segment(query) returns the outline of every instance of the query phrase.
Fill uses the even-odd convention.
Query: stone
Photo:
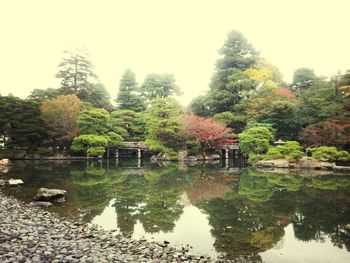
[[[0,178],[0,187],[1,187],[5,186],[6,182],[5,180],[1,180]]]
[[[286,160],[280,159],[276,159],[278,160],[261,160],[255,163],[254,166],[262,168],[289,168],[289,162]]]
[[[189,163],[193,162],[197,162],[198,158],[197,160],[197,157],[193,156],[189,156],[183,160],[186,162],[190,162]]]
[[[49,207],[53,205],[51,202],[39,201],[37,202],[33,202],[34,205],[42,207]]]
[[[333,169],[333,168],[335,165],[335,163],[326,162],[322,161],[318,161],[317,159],[310,157],[302,157],[298,162],[296,166],[297,168],[306,169],[314,169],[329,170]]]
[[[9,179],[8,182],[9,185],[12,186],[16,186],[24,184],[24,182],[20,179]]]
[[[182,150],[180,151],[179,151],[178,155],[178,159],[179,161],[183,161],[188,155],[188,152],[186,150]]]
[[[37,201],[53,201],[58,200],[62,201],[61,197],[65,197],[66,193],[66,191],[65,190],[55,189],[40,188],[34,198]]]
[[[11,166],[12,164],[12,163],[9,159],[5,158],[0,160],[0,165],[3,166]]]
[[[333,170],[336,171],[346,171],[350,172],[350,166],[335,166],[337,165],[333,166]]]

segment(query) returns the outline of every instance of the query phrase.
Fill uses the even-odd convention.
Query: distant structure
[[[280,146],[285,144],[285,142],[280,139],[279,140],[274,142],[274,143],[276,146]]]
[[[225,159],[229,159],[229,154],[231,150],[233,154],[234,155],[238,155],[240,154],[239,139],[235,138],[223,138],[219,140],[218,141],[214,146],[215,149],[218,149],[222,151],[222,155]]]

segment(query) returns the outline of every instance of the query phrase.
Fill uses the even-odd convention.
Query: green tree
[[[301,91],[307,88],[311,87],[317,78],[317,77],[312,69],[308,68],[300,68],[296,70],[295,71],[293,77],[292,89],[296,91]]]
[[[60,95],[60,90],[58,89],[49,88],[47,89],[34,89],[31,93],[27,98],[28,100],[32,100],[37,102],[40,103],[44,101],[45,100],[52,99]]]
[[[100,156],[105,152],[105,148],[108,146],[109,138],[106,136],[97,135],[89,134],[84,134],[74,138],[71,148],[74,152],[86,152],[87,156],[88,157],[93,156],[91,157],[96,157]]]
[[[181,107],[174,99],[166,98],[162,98],[160,99],[156,99],[151,102],[150,106],[147,110],[146,114],[146,118],[147,138],[146,142],[152,151],[165,152],[165,153],[174,154],[174,152],[184,146],[185,140],[186,140],[183,127],[179,118],[183,112]]]
[[[137,84],[136,80],[135,75],[130,69],[127,69],[123,74],[121,80],[120,78],[119,90],[116,101],[118,106],[119,111],[120,110],[132,110],[137,112],[141,112],[145,110],[145,103],[142,99],[139,93],[140,91]]]
[[[180,89],[175,83],[176,81],[174,75],[170,74],[150,74],[146,76],[146,77],[143,84],[142,83],[141,89],[143,96],[145,100],[150,101],[154,99],[161,98],[165,98],[169,97],[173,95],[179,95],[181,94]]]
[[[107,110],[94,108],[94,109],[83,111],[78,118],[78,126],[80,130],[80,134],[86,134],[103,135],[107,135],[108,132],[110,127],[110,122],[109,124],[110,117],[109,113],[106,111]]]
[[[242,98],[246,97],[249,92],[254,89],[253,81],[245,71],[257,64],[259,56],[252,46],[243,35],[242,33],[235,31],[231,31],[228,35],[223,47],[220,51],[222,57],[217,61],[216,68],[216,72],[215,72],[210,85],[210,92],[208,93],[207,104],[209,107],[212,114],[233,110],[233,106],[239,102]]]
[[[121,135],[124,139],[132,141],[143,141],[145,138],[145,133],[146,127],[145,129],[144,113],[138,112],[131,110],[118,110],[112,112],[110,121],[112,130]]]
[[[64,53],[66,56],[58,66],[59,70],[55,77],[61,79],[61,89],[64,94],[76,94],[80,99],[84,100],[84,98],[88,97],[89,89],[93,86],[97,79],[97,75],[93,71],[93,67],[91,63],[88,58],[86,52],[76,50],[73,52],[65,51]]]
[[[110,95],[103,84],[102,83],[98,83],[91,86],[86,89],[86,94],[82,98],[85,102],[89,102],[90,103],[96,108],[102,108],[110,112],[114,109],[114,108],[110,101]]]
[[[253,128],[249,128],[243,131],[239,136],[240,141],[239,142],[240,148],[242,152],[244,155],[249,157],[249,159],[256,157],[253,155],[260,155],[266,153],[272,142],[274,138],[271,132],[268,128],[264,127],[255,127]]]
[[[38,103],[29,100],[25,100],[12,96],[0,96],[0,137],[4,144],[5,148],[12,148],[23,147],[29,149],[35,148],[39,146],[45,136],[45,128],[42,120]]]

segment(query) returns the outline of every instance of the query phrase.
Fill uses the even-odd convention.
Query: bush
[[[312,148],[308,148],[306,149],[312,153],[312,157],[320,160],[337,161],[350,161],[350,154],[346,151],[340,151],[335,148],[336,147],[320,146],[322,147]]]
[[[249,155],[248,164],[252,164],[260,160],[263,160],[264,159],[264,155],[261,155],[252,153]]]
[[[105,147],[101,146],[96,146],[98,147],[92,147],[87,150],[87,155],[92,157],[96,157],[101,156],[103,155],[105,151]]]
[[[305,156],[305,153],[301,151],[297,150],[293,150],[295,151],[290,152],[288,156],[292,157],[294,159],[299,159]]]
[[[264,159],[266,160],[279,159],[284,157],[282,153],[279,151],[278,147],[271,147],[271,149],[270,147],[265,155],[264,154]]]
[[[264,157],[265,160],[280,159],[280,158],[295,159],[299,159],[306,155],[301,151],[301,147],[299,143],[296,141],[287,141],[284,145],[275,147],[270,147]]]
[[[251,154],[261,154],[266,153],[269,147],[270,147],[270,143],[273,139],[273,136],[269,129],[265,127],[255,127],[244,130],[239,136],[240,140],[239,144],[242,152],[245,156],[249,156],[249,158]]]

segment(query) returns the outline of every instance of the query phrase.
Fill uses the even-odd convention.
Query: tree
[[[143,113],[130,110],[120,110],[111,112],[111,117],[110,121],[112,130],[121,135],[124,139],[134,141],[141,141],[145,139],[145,125]]]
[[[145,118],[146,122],[147,134],[147,138],[146,142],[150,149],[150,150],[172,154],[177,150],[184,146],[186,140],[183,125],[181,125],[180,116],[184,113],[181,107],[174,99],[166,98],[152,100],[150,106],[147,110]]]
[[[190,136],[195,138],[197,144],[200,146],[203,156],[205,156],[206,150],[214,145],[218,140],[223,138],[228,135],[231,131],[231,129],[227,128],[225,124],[217,121],[211,118],[197,116],[193,114],[189,114],[185,119],[185,130]]]
[[[29,149],[35,148],[39,146],[45,136],[45,130],[43,122],[41,118],[39,106],[36,102],[22,99],[12,96],[0,96],[0,137],[4,144],[5,148],[12,148],[23,147]]]
[[[291,139],[295,137],[297,133],[297,127],[295,119],[296,111],[296,102],[292,93],[287,89],[282,87],[272,88],[262,87],[248,98],[243,100],[237,105],[236,109],[239,109],[242,113],[239,115],[248,123],[253,122],[270,124],[272,128],[276,130],[276,134],[278,138]]]
[[[170,74],[150,74],[146,76],[146,77],[143,84],[142,83],[141,90],[143,95],[146,100],[150,101],[154,99],[161,98],[165,98],[169,97],[173,95],[179,95],[181,94],[180,89],[175,83],[175,79],[174,75]]]
[[[86,151],[87,155],[87,157],[91,156],[96,157],[101,156],[105,151],[105,147],[109,146],[108,145],[109,139],[107,136],[103,136],[90,134],[84,134],[74,138],[71,148],[71,149],[76,152],[81,152]]]
[[[97,76],[93,71],[93,67],[91,63],[88,58],[86,52],[76,50],[73,52],[64,51],[66,56],[58,66],[59,70],[56,76],[59,79],[61,79],[61,85],[60,89],[63,94],[74,94],[78,96],[82,100],[86,100],[91,92],[91,90],[96,82]]]
[[[119,110],[132,110],[138,112],[144,111],[145,110],[145,106],[144,102],[139,94],[140,91],[137,85],[135,74],[129,69],[127,69],[122,76],[121,81],[120,79],[119,90],[118,95],[116,100],[118,107]]]
[[[228,35],[223,47],[220,51],[220,55],[224,56],[217,61],[216,69],[210,85],[210,92],[208,93],[207,104],[212,114],[228,111],[232,111],[234,106],[252,90],[254,89],[253,81],[245,71],[258,63],[258,52],[256,52],[252,46],[244,37],[240,32],[232,31]]]
[[[83,101],[91,103],[93,107],[98,108],[102,108],[110,112],[114,109],[114,108],[110,101],[110,96],[104,85],[102,83],[98,83],[86,89],[86,95],[82,97]]]
[[[77,119],[80,113],[80,102],[79,98],[75,95],[63,95],[53,99],[44,100],[40,108],[41,112],[41,115],[46,127],[48,128],[48,133],[53,139],[57,141],[64,140],[70,140],[75,137],[78,133]]]
[[[344,125],[339,124],[333,121],[334,122],[328,121],[330,122],[325,122],[313,124],[308,126],[302,130],[299,134],[299,138],[303,143],[304,145],[309,146],[315,147],[324,146],[333,146],[343,148],[349,147],[350,138],[350,134],[349,130],[350,128],[350,124],[348,127]]]
[[[296,91],[301,91],[312,86],[316,80],[317,78],[313,70],[308,68],[300,68],[296,70],[295,71],[293,77],[292,89]]]
[[[44,90],[42,89],[34,89],[28,97],[28,98],[26,99],[35,101],[39,103],[43,102],[45,100],[52,99],[60,95],[60,90],[58,89],[49,88]]]
[[[108,112],[106,111],[107,110],[94,108],[95,109],[87,110],[83,112],[82,112],[78,119],[78,126],[80,130],[80,134],[86,134],[103,135],[107,135],[108,132],[110,127],[109,125],[110,116]]]
[[[240,148],[243,154],[251,159],[255,155],[260,155],[266,153],[270,145],[273,140],[274,139],[272,134],[268,128],[264,127],[256,127],[252,128],[249,128],[243,131],[239,136],[240,141],[239,142]]]

